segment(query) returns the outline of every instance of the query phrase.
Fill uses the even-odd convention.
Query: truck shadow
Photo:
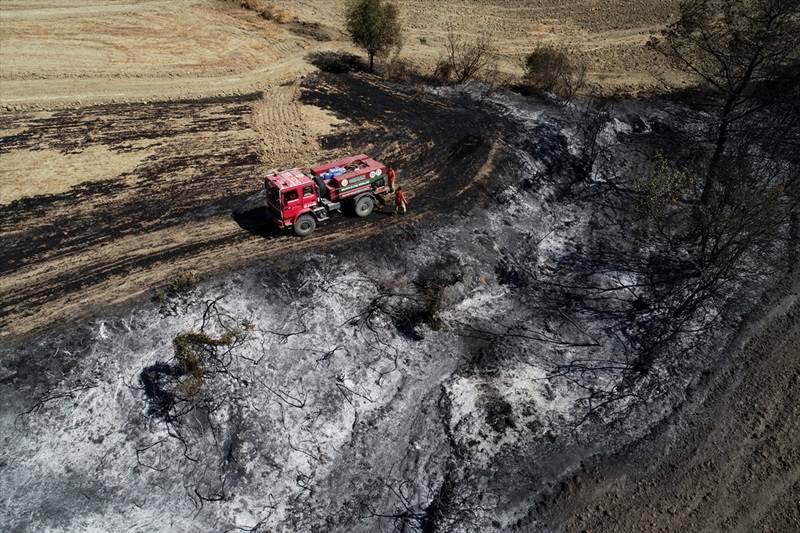
[[[265,206],[260,206],[244,211],[234,211],[232,217],[237,224],[244,230],[253,235],[265,238],[273,238],[281,236],[284,232],[270,223],[270,219]]]
[[[284,236],[294,237],[294,233],[290,230],[283,230],[274,226],[271,222],[265,206],[259,206],[248,210],[240,211],[233,211],[232,216],[233,220],[245,231],[252,235],[266,239],[271,239]],[[338,215],[329,221],[318,227],[315,233],[327,233],[343,223],[350,223],[362,221],[367,223],[394,217],[394,206],[390,201],[384,206],[377,206],[371,215],[365,218],[361,219],[353,214],[346,214]]]

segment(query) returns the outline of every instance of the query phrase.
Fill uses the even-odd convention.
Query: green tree
[[[399,9],[395,4],[381,0],[347,0],[346,11],[347,29],[354,44],[366,50],[369,57],[369,70],[373,73],[374,65],[374,57],[387,52],[401,43],[401,26],[399,20]]]

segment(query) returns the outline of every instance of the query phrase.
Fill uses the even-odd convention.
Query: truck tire
[[[371,214],[374,208],[374,199],[370,196],[362,196],[356,200],[355,205],[355,214],[359,217],[366,217]]]
[[[294,224],[294,230],[297,235],[302,237],[306,236],[310,234],[315,230],[316,226],[316,221],[312,215],[308,214],[304,214],[297,218]]]

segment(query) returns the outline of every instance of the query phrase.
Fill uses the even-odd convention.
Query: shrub
[[[411,61],[407,59],[393,56],[387,64],[385,70],[386,77],[391,80],[402,83],[408,83],[416,81],[422,78],[422,76],[417,66]]]
[[[216,339],[204,333],[192,332],[181,333],[173,341],[173,345],[176,359],[181,372],[188,377],[178,385],[180,392],[186,397],[196,396],[202,386],[204,377],[204,362],[202,356],[203,352],[214,353],[214,348],[231,345],[235,338],[235,331],[229,331]]]
[[[197,285],[200,280],[200,276],[198,272],[193,270],[188,270],[175,273],[167,280],[165,285],[154,293],[153,300],[157,302],[162,302],[181,295],[187,293]]]
[[[325,72],[336,74],[340,74],[355,71],[362,71],[366,70],[366,66],[359,56],[345,52],[323,51],[313,53],[308,56],[308,60],[315,66]]]
[[[437,63],[434,69],[433,77],[438,80],[446,83],[450,82],[453,76],[453,67],[450,61],[443,58],[437,61]]]
[[[554,93],[566,101],[570,101],[585,85],[587,68],[583,62],[570,57],[569,53],[563,49],[550,46],[541,46],[529,54],[524,60],[525,80],[526,84],[535,89],[541,91]]]
[[[473,41],[468,41],[456,34],[452,26],[448,30],[444,56],[439,60],[433,76],[444,82],[453,82],[457,84],[461,84],[496,70],[495,53],[491,41],[487,35],[480,35]]]
[[[639,179],[636,183],[636,189],[639,194],[638,206],[643,216],[652,219],[659,219],[669,207],[677,203],[689,188],[692,182],[690,175],[682,170],[676,167],[662,155],[656,157],[653,172],[648,176]]]

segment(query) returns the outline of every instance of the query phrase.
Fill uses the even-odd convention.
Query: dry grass
[[[194,270],[187,270],[178,272],[169,277],[164,286],[159,288],[153,296],[153,300],[157,302],[163,302],[186,293],[193,289],[200,282],[200,276],[198,272]]]
[[[204,380],[204,363],[202,355],[203,351],[212,353],[216,347],[229,346],[234,342],[235,332],[229,330],[219,338],[214,338],[204,333],[196,332],[184,332],[177,336],[173,341],[175,356],[181,370],[181,372],[189,377],[178,385],[178,389],[185,397],[193,397],[199,392]]]

